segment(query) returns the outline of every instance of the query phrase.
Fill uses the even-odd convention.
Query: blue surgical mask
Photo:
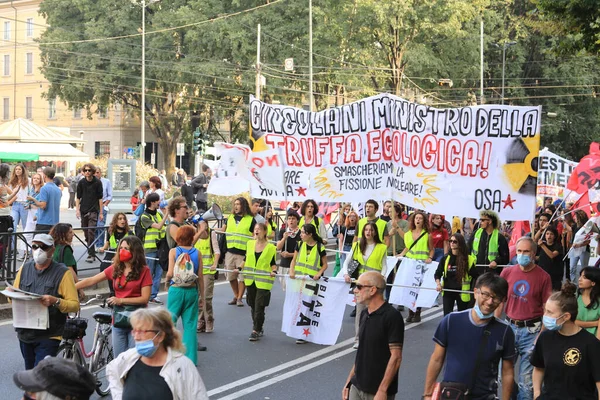
[[[528,266],[531,262],[531,258],[529,255],[521,254],[517,254],[517,261],[519,265],[524,266]]]
[[[158,349],[159,345],[154,344],[153,340],[157,337],[160,332],[158,332],[153,338],[148,340],[138,342],[137,341],[135,346],[138,353],[142,356],[148,357],[152,357],[156,352]]]
[[[489,319],[493,317],[494,316],[494,312],[492,312],[488,314],[483,314],[477,302],[475,302],[475,304],[474,309],[477,315],[480,319]]]
[[[556,318],[551,317],[544,315],[542,320],[544,325],[546,329],[553,331],[554,330],[559,330],[562,326],[564,324],[558,324],[557,321],[559,319],[563,316],[561,315],[560,317]]]

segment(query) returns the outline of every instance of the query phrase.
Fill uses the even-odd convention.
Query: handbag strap
[[[475,382],[479,368],[483,360],[483,354],[488,343],[489,339],[491,335],[491,326],[495,321],[495,317],[492,317],[490,321],[486,326],[484,330],[482,338],[481,338],[476,360],[472,375],[471,385],[468,389],[466,394],[470,393],[472,389],[475,384]]]
[[[407,252],[407,255],[412,249],[419,241],[427,232],[425,231],[423,231],[419,237],[412,243]],[[412,233],[411,234],[412,236]]]

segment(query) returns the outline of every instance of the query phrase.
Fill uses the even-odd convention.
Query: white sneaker
[[[358,349],[359,345],[358,341],[357,343],[356,341],[353,346],[353,349],[356,349],[354,350]]]

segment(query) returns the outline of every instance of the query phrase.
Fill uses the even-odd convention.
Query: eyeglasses
[[[456,240],[450,240],[449,243],[453,243],[458,244],[458,241]]]
[[[132,335],[138,334],[142,334],[153,333],[157,334],[161,331],[157,330],[138,330],[134,329],[131,331]]]
[[[90,172],[93,170],[89,169],[84,169],[84,172]]]
[[[50,246],[43,244],[40,245],[34,244],[31,246],[33,250],[42,249],[43,251],[47,251],[50,247]]]
[[[480,290],[480,294],[482,297],[484,301],[490,300],[491,299],[494,304],[499,304],[503,301],[501,299],[496,296],[494,296],[487,292],[484,292]]]
[[[377,287],[373,285],[368,285],[358,284],[358,282],[355,286],[359,291],[366,287]]]

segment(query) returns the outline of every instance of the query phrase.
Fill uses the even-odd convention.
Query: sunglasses
[[[458,241],[456,240],[450,240],[449,243],[453,243],[458,244]]]
[[[44,251],[48,250],[50,247],[50,246],[43,244],[40,245],[34,244],[31,246],[33,250],[42,249]]]
[[[93,170],[89,169],[84,169],[84,172],[90,172]]]
[[[368,285],[358,284],[358,282],[355,286],[359,291],[366,287],[376,287],[373,285]]]

